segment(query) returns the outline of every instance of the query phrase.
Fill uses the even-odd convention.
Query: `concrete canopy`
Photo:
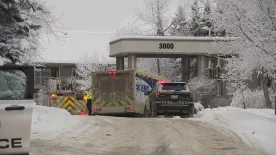
[[[110,42],[110,57],[116,57],[116,70],[123,70],[125,65],[124,64],[124,57],[128,57],[128,69],[137,69],[137,57],[154,58],[181,58],[181,81],[188,82],[190,75],[190,63],[191,57],[197,57],[197,70],[198,76],[208,76],[208,74],[212,75],[217,74],[212,78],[217,78],[220,73],[219,69],[222,64],[220,60],[216,57],[217,61],[212,62],[212,60],[207,57],[211,57],[222,54],[222,55],[227,53],[231,51],[231,46],[228,46],[230,41],[233,41],[237,38],[221,37],[185,37],[163,36],[132,36],[128,37],[122,37],[114,40]],[[221,91],[226,87],[222,85],[222,81],[219,81],[218,90],[218,94],[221,95],[225,91]],[[213,71],[209,72],[210,68]],[[215,43],[220,42],[219,45]]]
[[[179,57],[179,55],[205,55],[211,52],[213,54],[219,54],[225,50],[226,45],[221,48],[217,46],[223,46],[220,44],[212,44],[217,41],[222,42],[226,42],[236,38],[214,37],[186,37],[164,36],[131,36],[129,37],[123,37],[110,41],[110,57],[126,57],[129,55],[135,55],[138,57],[148,57],[146,58],[155,57],[153,58],[162,57],[166,58],[171,57]]]

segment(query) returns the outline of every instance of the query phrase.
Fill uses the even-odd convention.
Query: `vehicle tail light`
[[[85,93],[83,97],[83,100],[87,100],[87,93]]]
[[[83,99],[86,100],[87,100],[87,96],[84,96]]]
[[[158,99],[160,97],[160,93],[158,92],[155,94]]]
[[[129,111],[133,111],[135,109],[132,107],[128,107],[127,110]]]
[[[110,75],[116,75],[118,73],[115,71],[111,71],[107,73]]]
[[[93,108],[93,110],[92,108],[93,112],[98,112],[98,108]]]
[[[51,93],[51,98],[55,98],[56,96],[57,95],[53,93],[52,95]]]

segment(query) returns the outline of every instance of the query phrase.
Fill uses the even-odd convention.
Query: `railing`
[[[35,85],[47,85],[50,80],[60,79],[62,82],[66,82],[67,80],[67,84],[69,82],[70,84],[72,80],[74,82],[77,77],[70,76],[56,77],[49,77],[35,76],[35,80],[34,81]]]
[[[50,107],[51,106],[50,102],[51,103],[50,95],[45,91],[40,90],[40,91],[35,93],[34,95],[34,99],[36,103],[36,105],[38,105]]]

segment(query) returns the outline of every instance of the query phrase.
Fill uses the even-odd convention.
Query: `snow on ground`
[[[63,109],[55,108],[51,107],[37,106],[38,105],[34,106],[32,121],[32,135],[31,139],[53,139],[60,135],[60,134],[67,133],[71,132],[70,135],[74,134],[75,135],[82,132],[86,127],[85,127],[87,123],[87,120],[85,116],[77,116],[69,115],[71,114],[67,111]],[[71,131],[74,130],[73,134]]]
[[[231,107],[219,107],[221,108],[209,109],[205,109],[197,114],[194,118],[189,118],[192,120],[207,122],[216,126],[222,127],[231,131],[235,133],[239,136],[249,145],[254,148],[260,149],[265,151],[270,154],[276,154],[276,131],[275,133],[276,125],[276,117],[275,113],[273,109],[245,109],[247,110]]]
[[[264,150],[270,154],[276,154],[276,132],[274,131],[276,128],[276,116],[273,109],[245,109],[247,110],[231,107],[219,107],[221,108],[209,109],[203,109],[193,118],[189,118],[190,120],[201,121],[209,123],[229,130],[241,137],[246,143],[252,147],[260,150]],[[31,139],[33,140],[37,139],[52,140],[66,135],[68,137],[76,137],[88,128],[95,125],[93,121],[88,117],[82,116],[73,116],[69,114],[66,110],[56,108],[39,106],[34,106],[32,125],[32,135]],[[202,107],[198,103],[197,108]],[[106,122],[110,121],[107,118]]]

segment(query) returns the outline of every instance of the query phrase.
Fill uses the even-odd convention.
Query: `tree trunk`
[[[160,61],[158,57],[157,60],[157,66],[158,76],[162,75],[161,74]]]
[[[242,94],[243,102],[244,109],[246,109],[246,106],[244,98],[244,92],[243,94],[244,90],[242,90]]]
[[[264,75],[263,78],[263,88],[264,94],[266,105],[267,108],[271,108],[271,104],[272,104],[269,97],[268,84],[268,77]]]

